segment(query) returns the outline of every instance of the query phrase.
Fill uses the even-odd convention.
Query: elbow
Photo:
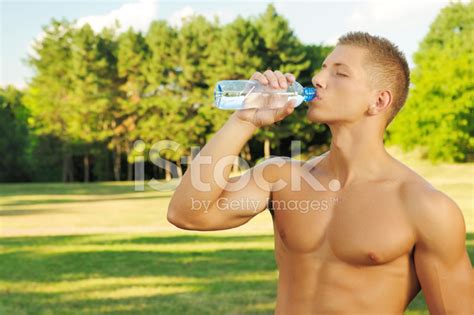
[[[183,225],[183,221],[181,218],[180,219],[176,213],[177,212],[170,207],[168,208],[167,217],[167,221],[173,225],[178,228],[185,229],[185,227],[188,225],[184,224]]]
[[[175,211],[170,208],[169,207],[167,214],[167,221],[176,227],[180,229],[193,231],[197,231],[201,230],[195,223],[188,221],[190,220],[185,220],[182,216],[178,215],[177,215],[176,211]]]

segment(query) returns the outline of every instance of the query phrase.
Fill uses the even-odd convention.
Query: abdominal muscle
[[[323,243],[316,251],[309,253],[290,253],[281,242],[277,232],[275,248],[279,273],[278,287],[275,314],[279,315],[288,314],[294,315],[305,314],[402,314],[408,304],[420,289],[409,254],[401,256],[388,263],[377,265],[353,265],[339,259],[332,254],[327,243]]]

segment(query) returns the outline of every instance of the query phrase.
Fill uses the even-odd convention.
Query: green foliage
[[[53,135],[65,140],[68,139],[67,131],[66,127],[72,105],[71,94],[73,87],[71,74],[72,64],[71,60],[72,50],[71,44],[73,36],[73,31],[70,24],[66,21],[59,21],[53,20],[49,26],[43,28],[44,36],[42,40],[36,43],[35,48],[36,56],[30,56],[29,63],[36,72],[30,83],[24,97],[23,101],[25,105],[31,113],[30,125],[38,135]]]
[[[166,21],[154,21],[146,33],[136,32],[131,28],[118,35],[118,24],[96,34],[88,24],[80,27],[66,20],[52,20],[50,24],[43,27],[44,35],[34,46],[35,53],[27,59],[35,73],[25,92],[22,101],[29,113],[27,121],[31,136],[29,151],[43,154],[48,161],[35,161],[36,167],[57,172],[62,166],[63,180],[78,178],[78,170],[85,169],[84,178],[90,178],[86,173],[89,168],[100,173],[96,178],[107,179],[107,168],[114,168],[114,178],[119,180],[121,159],[133,163],[133,142],[138,139],[145,140],[148,149],[159,140],[171,140],[181,144],[179,151],[164,150],[161,154],[166,159],[178,161],[182,155],[190,155],[191,146],[203,146],[226,121],[231,113],[213,107],[213,90],[217,81],[227,79],[249,79],[254,72],[269,69],[293,73],[302,84],[309,84],[315,68],[319,68],[321,61],[329,51],[327,47],[302,44],[290,28],[285,18],[277,13],[273,5],[269,5],[265,12],[255,18],[245,19],[239,16],[231,23],[221,26],[216,18],[212,23],[199,15],[187,18],[180,29],[169,26]],[[259,130],[249,146],[258,159],[263,141],[270,140],[276,154],[287,154],[280,146],[298,135],[309,144],[329,142],[326,127],[304,123],[305,114],[301,111],[275,126]],[[40,173],[35,173],[46,180],[58,177]],[[83,160],[84,166],[75,164]]]
[[[28,112],[21,102],[22,93],[11,86],[0,89],[0,151],[2,155],[0,159],[0,182],[11,181],[23,181],[31,179],[30,168],[29,162],[27,158],[28,153],[29,135],[27,124]]]
[[[429,159],[435,161],[464,161],[472,159],[474,151],[474,72],[474,54],[473,49],[474,27],[474,3],[453,3],[443,9],[431,26],[429,32],[421,43],[418,52],[413,56],[416,66],[412,74],[413,85],[407,103],[389,128],[389,142],[401,145],[404,149],[409,150],[417,146],[423,147]]]

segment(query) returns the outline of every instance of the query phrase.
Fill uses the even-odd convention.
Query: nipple
[[[369,255],[370,260],[376,263],[379,262],[379,258],[374,253],[370,252],[369,251],[368,257]]]

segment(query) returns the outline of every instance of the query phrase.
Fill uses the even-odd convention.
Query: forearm
[[[189,165],[174,193],[170,202],[168,214],[176,218],[181,215],[185,215],[184,211],[191,209],[192,201],[201,201],[207,203],[213,203],[218,199],[224,189],[222,183],[219,184],[217,177],[221,177],[227,182],[235,156],[239,154],[243,147],[252,136],[257,128],[253,124],[241,120],[233,114],[224,125],[211,139],[196,156]],[[215,175],[215,170],[218,163],[219,168]]]

